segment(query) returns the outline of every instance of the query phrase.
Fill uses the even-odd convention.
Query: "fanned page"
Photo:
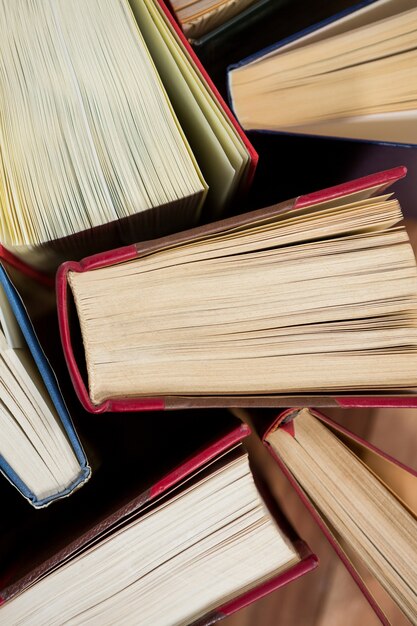
[[[57,496],[66,490],[72,490],[74,482],[80,477],[81,469],[79,463],[61,423],[58,413],[50,398],[37,366],[32,357],[2,286],[0,286],[0,428],[2,435],[0,439],[0,466],[3,470],[5,461],[18,478],[6,472],[9,478],[20,488],[17,481],[24,484],[24,495],[31,498],[34,504]]]
[[[331,432],[307,410],[303,409],[296,416],[293,423],[294,435],[279,428],[267,436],[267,440],[307,494],[320,514],[342,539],[353,553],[361,559],[375,578],[381,583],[413,624],[417,622],[417,571],[415,565],[417,557],[417,520],[372,472]]]
[[[411,1],[398,7],[399,13],[333,36],[323,38],[309,43],[308,39],[297,46],[279,49],[232,71],[230,75],[230,86],[235,111],[244,128],[257,128],[385,141],[417,142],[416,120],[417,112],[417,50],[416,46],[417,10]]]
[[[254,0],[172,0],[171,4],[178,18],[187,37],[194,39],[202,36],[224,23],[231,18],[236,15],[255,2]]]
[[[45,265],[45,245],[92,228],[143,214],[142,227],[151,226],[158,232],[169,232],[176,225],[192,224],[198,218],[206,186],[151,57],[127,0],[52,0],[29,2],[0,0],[0,201],[1,205],[0,238],[4,245],[39,265]]]
[[[202,618],[210,612],[289,569],[300,561],[297,551],[268,512],[256,489],[246,455],[240,454],[236,459],[226,455],[223,460],[179,488],[154,506],[148,508],[100,538],[89,548],[66,562],[2,607],[1,614],[3,624],[29,624],[98,623],[108,626],[116,624],[139,624],[143,626],[184,626]]]
[[[417,268],[405,228],[396,224],[403,218],[397,201],[387,195],[367,199],[351,196],[309,207],[289,210],[269,219],[158,252],[131,261],[86,272],[68,274],[79,317],[85,351],[90,395],[93,402],[150,395],[223,395],[355,392],[412,392],[417,386],[415,363],[417,344]]]
[[[144,38],[187,138],[201,168],[209,188],[203,212],[212,216],[220,214],[240,188],[244,185],[250,163],[249,153],[238,133],[194,64],[159,5],[153,0],[131,0],[132,8]]]

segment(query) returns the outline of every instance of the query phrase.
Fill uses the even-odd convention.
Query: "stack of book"
[[[362,577],[363,568],[412,624],[417,621],[417,578],[413,564],[417,554],[417,516],[413,502],[398,489],[398,480],[415,487],[417,474],[311,407],[417,407],[417,266],[394,187],[407,173],[402,165],[349,180],[252,211],[248,205],[259,187],[258,155],[187,42],[167,7],[159,0],[22,0],[0,3],[0,467],[7,481],[0,486],[4,512],[1,520],[0,624],[125,623],[157,625],[211,624],[315,569],[319,561],[285,516],[251,450],[256,440],[265,458],[273,457],[381,620],[385,615]],[[382,141],[409,136],[404,120],[412,117],[413,35],[414,9],[380,0],[319,33],[311,42],[270,54],[230,71],[233,105],[244,127],[317,132],[311,127],[369,129]],[[188,16],[200,12],[205,26],[251,4],[230,2],[179,7]],[[372,73],[362,104],[366,120],[352,120],[362,112],[350,84],[361,84]],[[269,161],[277,188],[284,167]],[[327,89],[326,106],[315,102]]]

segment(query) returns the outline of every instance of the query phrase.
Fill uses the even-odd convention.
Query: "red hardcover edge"
[[[335,402],[342,408],[376,408],[380,407],[385,408],[417,408],[417,396],[339,396],[334,398]]]
[[[59,267],[56,277],[57,311],[61,341],[70,376],[77,395],[83,407],[89,412],[98,413],[113,411],[121,412],[128,411],[142,411],[165,410],[165,403],[163,399],[155,398],[147,398],[122,401],[109,400],[99,405],[94,405],[91,400],[77,363],[72,346],[68,310],[68,286],[67,275],[70,270],[80,272],[85,271],[81,262],[66,262]],[[128,245],[124,250],[123,260],[127,260],[136,256],[136,248]],[[120,260],[120,248],[116,255]],[[110,259],[113,253],[106,253]]]
[[[249,605],[276,590],[288,584],[307,573],[315,569],[318,565],[318,559],[315,555],[310,553],[306,556],[298,563],[285,572],[279,574],[266,582],[242,595],[218,609],[217,612],[221,617],[225,617]]]
[[[163,0],[157,0],[161,8],[173,29],[180,39],[185,49],[207,85],[212,92],[242,140],[250,156],[250,164],[247,175],[246,182],[246,188],[249,188],[253,180],[259,158],[257,153],[249,141],[234,115],[214,84],[189,43],[170,10],[165,4]]]
[[[85,548],[91,541],[95,541],[98,536],[108,532],[112,528],[124,522],[137,512],[140,508],[152,500],[160,496],[198,470],[238,444],[252,432],[247,424],[243,424],[236,420],[237,426],[233,427],[223,436],[194,454],[137,497],[133,498],[130,502],[98,523],[91,529],[30,572],[19,581],[8,587],[1,588],[0,605],[8,601],[54,569],[59,565],[64,563],[77,552]]]
[[[0,260],[3,261],[23,274],[34,280],[38,283],[52,290],[54,286],[54,278],[32,267],[17,257],[3,246],[0,244]]]
[[[300,410],[288,409],[279,415],[265,434],[262,439],[268,450],[273,457],[316,523],[319,527],[334,550],[343,563],[360,590],[376,614],[381,623],[387,626],[390,624],[382,610],[377,603],[357,571],[341,547],[335,539],[325,523],[310,500],[289,470],[274,450],[267,440],[268,435],[279,427],[286,427],[285,420],[291,421]],[[414,474],[414,472],[383,452],[339,425],[329,418],[316,411],[310,410],[320,420],[345,433],[360,443],[365,445],[385,458],[394,462]]]
[[[78,263],[69,261],[61,265],[56,276],[57,305],[59,325],[63,350],[74,388],[84,408],[91,413],[101,413],[110,411],[123,412],[154,410],[164,410],[166,406],[166,399],[159,397],[133,398],[121,400],[109,400],[99,405],[94,405],[91,401],[86,386],[78,368],[72,347],[68,314],[68,296],[67,275],[69,271],[84,272],[124,262],[139,257],[142,249],[133,244],[87,257]],[[358,179],[317,192],[298,197],[292,204],[294,209],[368,189],[378,188],[378,191],[389,186],[406,175],[407,169],[402,166]],[[331,404],[346,407],[356,406],[417,407],[417,396],[412,396],[367,396],[342,396],[330,397]],[[221,220],[222,228],[227,228],[229,223],[232,227],[236,217]],[[169,408],[181,408],[181,400],[176,406],[175,397],[170,398]],[[185,240],[188,233],[200,233],[198,228],[181,233],[181,241]],[[230,406],[244,406],[244,400],[236,397]],[[207,399],[202,397],[202,408],[211,406]],[[198,398],[193,398],[193,407],[198,408]],[[214,398],[213,407],[219,405],[218,398]],[[259,218],[261,210],[252,212]],[[250,220],[251,212],[244,215]],[[169,238],[162,238],[167,244]],[[280,208],[287,203],[281,203]],[[262,406],[261,396],[259,406]],[[154,240],[156,244],[160,240]]]
[[[249,426],[245,424],[241,424],[240,426],[216,442],[190,458],[151,487],[149,494],[150,499],[154,498],[160,495],[205,464],[233,446],[241,441],[251,433]]]
[[[407,173],[407,169],[404,165],[377,173],[364,177],[323,190],[318,191],[308,194],[299,197],[296,203],[296,208],[306,207],[310,205],[315,204],[334,199],[341,196],[347,195],[375,187],[379,187],[378,191],[381,191],[397,181],[405,177]]]

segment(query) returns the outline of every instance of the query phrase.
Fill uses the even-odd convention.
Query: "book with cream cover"
[[[414,255],[403,225],[399,203],[386,189],[405,174],[405,168],[398,168],[175,235],[61,265],[57,278],[58,311],[62,343],[73,384],[84,407],[93,412],[228,406],[413,406],[417,405],[415,363],[417,335],[417,270]],[[77,338],[81,328],[82,344]]]
[[[93,480],[52,517],[46,518],[41,526],[29,526],[26,533],[31,540],[21,562],[10,572],[4,571],[1,592],[0,622],[33,621],[37,623],[60,624],[64,621],[97,620],[109,625],[125,620],[143,624],[167,626],[173,624],[211,624],[315,568],[318,560],[295,534],[275,505],[267,508],[256,486],[242,442],[250,430],[227,412],[200,411],[196,415],[176,413],[176,420],[165,421],[166,414],[152,416],[147,425],[135,418],[133,430],[121,425],[121,430],[139,438],[130,451],[123,438],[108,429],[114,452],[113,460],[105,457]],[[137,449],[146,446],[143,460]],[[121,422],[118,416],[114,416],[113,425]],[[262,492],[262,478],[256,478]]]

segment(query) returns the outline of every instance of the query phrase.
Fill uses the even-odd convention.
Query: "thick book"
[[[19,7],[14,3],[2,7],[0,49],[4,64],[0,86],[5,95],[1,107],[1,140],[0,189],[5,217],[0,226],[0,239],[3,246],[32,265],[53,270],[60,261],[157,235],[166,234],[222,213],[235,197],[248,188],[258,157],[197,59],[166,7],[157,0],[80,0],[68,6],[49,2]]]
[[[61,265],[57,275],[58,312],[62,344],[74,387],[84,407],[91,412],[230,406],[417,406],[415,364],[416,345],[417,269],[414,255],[403,225],[400,206],[386,189],[406,173],[402,167],[192,230]]]
[[[282,39],[232,65],[227,72],[230,102],[242,126],[247,130],[264,160],[264,132],[273,136],[265,139],[265,151],[269,143],[275,143],[276,153],[286,152],[286,193],[295,185],[302,189],[315,180],[319,185],[334,184],[343,176],[362,176],[375,169],[406,165],[412,172],[416,165],[416,137],[413,121],[416,114],[415,97],[408,87],[415,83],[413,75],[415,65],[413,44],[407,44],[407,38],[412,38],[416,14],[415,4],[410,0],[366,0],[321,22]],[[415,203],[415,190],[409,179],[399,187],[399,197],[405,210],[411,212]],[[313,157],[319,152],[328,163],[328,168],[320,168]],[[299,171],[298,178],[293,174],[295,165]]]
[[[126,442],[120,458],[120,475],[125,474],[125,482],[109,490],[108,471],[115,473],[114,460],[102,459],[107,470],[95,487],[92,480],[77,498],[69,499],[63,518],[45,520],[52,534],[45,546],[48,558],[38,561],[31,541],[32,564],[28,565],[27,556],[19,573],[12,572],[1,590],[0,620],[5,623],[16,623],[21,620],[53,624],[99,618],[104,624],[112,624],[123,619],[130,622],[153,625],[190,624],[211,624],[314,569],[318,560],[295,534],[276,506],[264,504],[262,482],[259,478],[260,492],[256,487],[242,443],[250,429],[225,412],[200,411],[189,419],[190,413],[165,423],[164,416],[147,425],[145,462],[138,456],[137,447],[131,450],[130,464],[126,462]],[[97,520],[86,529],[74,531],[74,522],[83,524],[96,507],[102,510]],[[129,481],[130,487],[121,506],[115,504]],[[66,537],[65,526],[72,510],[73,526]],[[170,470],[162,477],[160,468],[168,466]],[[136,433],[140,433],[140,420],[135,419]],[[76,504],[84,515],[74,513]],[[30,528],[33,540],[37,532]],[[117,454],[117,434],[114,449]],[[53,548],[54,540],[60,549]]]
[[[43,507],[58,499],[70,494],[88,480],[91,471],[61,394],[54,374],[41,348],[26,310],[20,297],[4,268],[0,264],[0,344],[1,364],[0,417],[1,427],[0,456],[0,468],[3,474],[34,507]]]
[[[254,414],[253,419],[258,428],[264,428],[263,441],[298,494],[304,504],[384,624],[389,623],[364,580],[365,569],[382,586],[412,623],[417,620],[417,605],[415,560],[417,556],[417,514],[414,496],[417,484],[417,473],[317,411],[310,409],[288,409],[277,417],[271,427],[271,418]]]

